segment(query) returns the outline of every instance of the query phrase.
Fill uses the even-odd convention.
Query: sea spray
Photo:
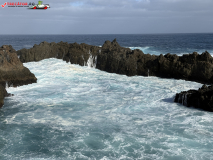
[[[87,62],[87,66],[92,68],[96,68],[97,60],[97,56],[94,56],[92,55],[90,49],[88,54],[90,55],[88,61]]]

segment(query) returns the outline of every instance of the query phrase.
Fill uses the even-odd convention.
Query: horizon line
[[[108,34],[104,33],[104,34],[99,33],[95,33],[79,34],[0,34],[1,35],[141,35],[156,34],[213,34],[213,32],[193,32],[189,33],[112,33]]]

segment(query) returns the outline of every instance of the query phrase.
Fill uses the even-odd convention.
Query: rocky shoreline
[[[53,43],[43,42],[38,45],[34,45],[34,47],[29,49],[22,49],[16,52],[20,56],[20,60],[22,63],[34,61],[37,61],[48,58],[54,58],[63,59],[64,61],[83,66],[87,63],[89,58],[93,60],[92,62],[95,63],[97,69],[108,72],[112,73],[123,74],[129,76],[139,75],[144,76],[155,76],[165,78],[170,78],[181,79],[203,83],[208,84],[212,84],[213,80],[213,59],[211,55],[206,51],[200,55],[195,52],[191,54],[187,54],[180,56],[170,54],[162,55],[162,54],[158,56],[156,55],[145,54],[139,49],[132,50],[128,48],[121,47],[115,39],[111,42],[107,41],[100,47],[84,44],[85,43],[79,44],[75,43],[69,44],[65,42]]]
[[[34,45],[33,48],[27,49],[22,49],[16,52],[19,57],[20,62],[24,63],[34,61],[39,61],[48,58],[57,58],[73,64],[77,64],[83,66],[87,63],[89,65],[98,69],[111,73],[123,74],[129,76],[139,75],[144,76],[155,76],[165,78],[170,78],[181,79],[198,82],[206,84],[212,84],[213,80],[213,59],[211,55],[207,52],[202,53],[201,55],[195,52],[191,54],[187,54],[180,56],[170,54],[162,55],[157,56],[157,55],[144,54],[141,50],[138,49],[132,50],[128,48],[121,47],[115,39],[111,42],[107,41],[100,47],[84,44],[85,43],[79,44],[75,43],[69,44],[66,42],[53,43],[43,42],[38,45]],[[8,80],[8,83],[12,83],[14,87],[14,85],[22,85],[26,83],[32,83],[36,82],[36,81],[31,74],[25,67],[20,74],[24,74],[20,77],[27,77],[24,79],[13,79],[8,76],[2,76],[3,80],[0,79],[0,83]],[[197,92],[191,90],[186,92],[188,93],[183,92],[176,94],[175,101],[182,104],[187,106],[195,104],[190,102],[190,100],[196,98]],[[206,109],[200,105],[194,107],[202,108],[206,110],[212,110],[210,109]],[[183,98],[182,99],[179,97],[185,97],[187,93],[187,99]],[[12,74],[8,69],[7,73]],[[204,105],[204,101],[198,101],[203,103]],[[209,99],[203,98],[208,101]],[[211,86],[209,89],[212,90]]]
[[[38,82],[37,81],[37,79],[34,74],[30,72],[28,68],[24,67],[22,62],[19,59],[16,52],[12,47],[13,46],[3,45],[0,49],[0,108],[3,106],[4,102],[4,97],[9,96],[12,94],[8,94],[5,88],[7,87],[5,86],[11,87],[15,87],[29,84]]]
[[[202,87],[197,90],[193,90],[185,91],[176,94],[174,102],[180,103],[184,105],[184,106],[198,108],[208,111],[213,112],[213,85],[208,86],[204,85]]]

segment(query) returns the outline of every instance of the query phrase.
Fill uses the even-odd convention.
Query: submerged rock
[[[28,84],[35,83],[37,82],[37,79],[34,74],[30,72],[28,68],[24,67],[22,63],[19,59],[15,50],[10,46],[5,45],[0,48],[0,93],[0,108],[3,104],[3,98],[8,95],[8,94],[5,89],[6,85],[8,87],[15,87]]]
[[[213,85],[206,87],[208,86],[204,85],[202,87],[197,90],[192,90],[186,91],[179,93],[176,94],[174,102],[180,103],[188,107],[192,107],[199,108],[204,110],[213,112]]]

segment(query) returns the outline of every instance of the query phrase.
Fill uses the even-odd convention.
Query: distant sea
[[[93,68],[71,64],[55,58],[51,58],[36,62],[23,63],[38,79],[38,83],[12,88],[7,88],[8,92],[14,94],[14,96],[5,98],[5,104],[0,110],[0,160],[18,160],[22,159],[26,160],[30,159],[35,160],[67,160],[71,159],[82,160],[133,160],[137,159],[148,160],[206,160],[213,159],[213,113],[183,106],[173,102],[175,94],[183,90],[198,89],[203,84],[182,80],[170,79],[166,79],[155,77],[148,77],[138,76],[128,77],[124,75],[112,74]],[[207,51],[213,56],[213,34],[141,34],[139,35],[0,35],[0,45],[12,45],[14,49],[31,48],[34,44],[38,44],[44,41],[51,42],[86,43],[91,45],[102,46],[105,41],[116,39],[121,46],[133,49],[139,48],[145,53],[154,54],[156,55],[170,53],[179,55],[191,53],[195,51],[201,53]]]
[[[137,34],[124,35],[119,34],[115,35],[0,35],[0,45],[11,45],[17,50],[24,48],[31,48],[35,44],[39,44],[44,41],[51,42],[55,42],[57,43],[61,41],[71,43],[77,42],[78,43],[85,43],[91,45],[102,46],[107,39],[111,41],[116,38],[119,44],[123,47],[129,47],[133,49],[137,48],[142,50],[145,53],[160,55],[158,54],[164,54],[168,53],[181,55],[190,53],[195,52],[201,53],[207,51],[213,55],[213,33],[197,34],[190,34],[141,34],[137,35]]]

